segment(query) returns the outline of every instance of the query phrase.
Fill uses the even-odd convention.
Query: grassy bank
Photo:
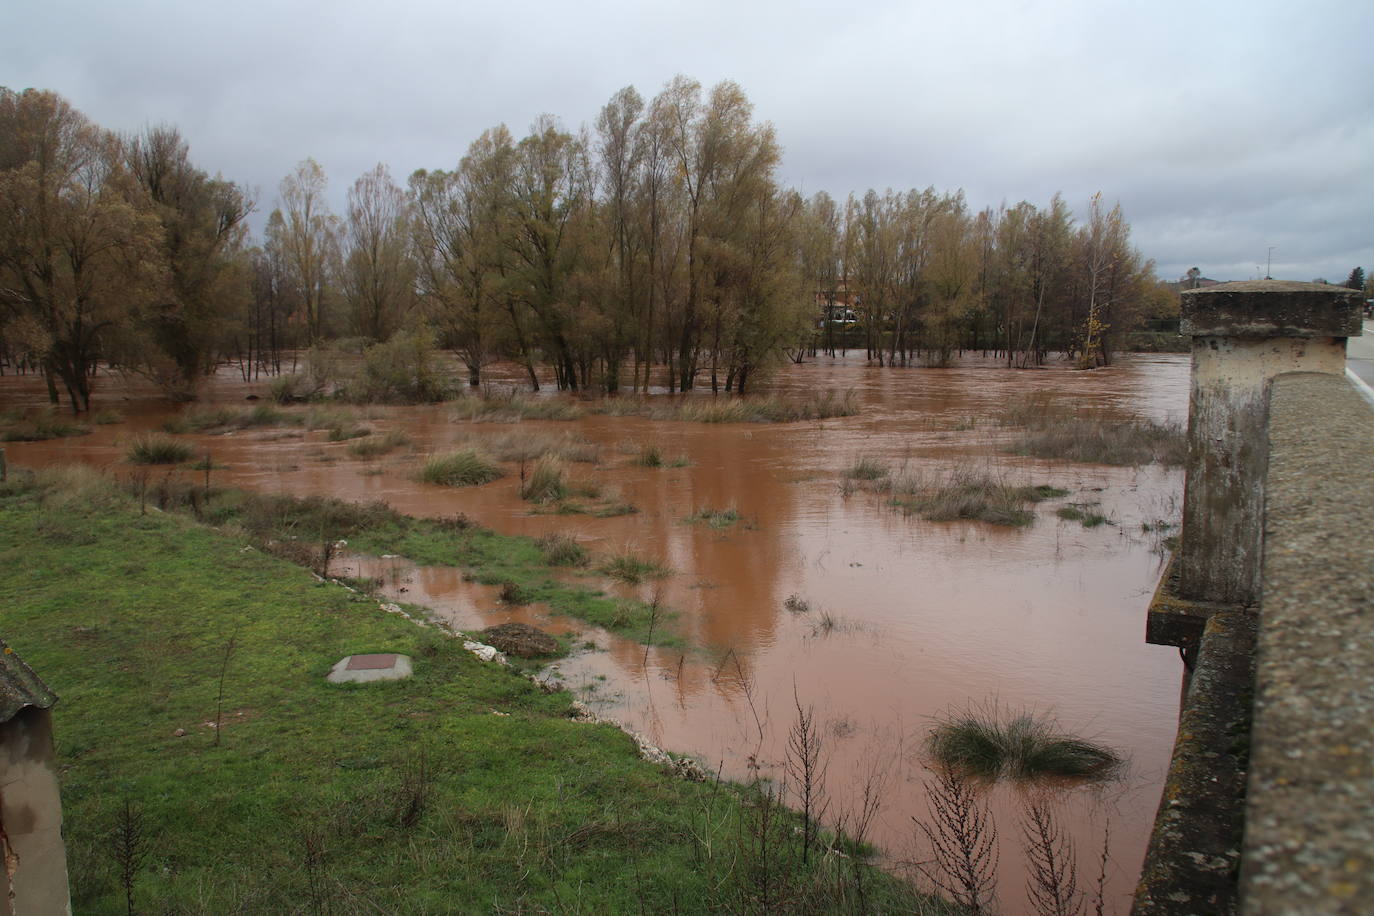
[[[546,603],[553,611],[612,631],[624,637],[657,645],[679,645],[683,642],[672,629],[673,614],[639,600],[612,596],[591,582],[564,581],[555,575],[555,568],[566,564],[551,562],[536,539],[498,534],[463,517],[420,519],[401,515],[382,503],[360,504],[320,497],[301,498],[236,491],[215,491],[208,499],[196,482],[159,480],[151,489],[134,493],[141,504],[188,513],[206,523],[239,535],[265,550],[305,567],[321,572],[337,541],[346,540],[351,549],[374,555],[399,554],[421,565],[458,567],[472,581],[501,588],[504,594],[519,596],[520,603]],[[576,575],[592,576],[589,570]]]
[[[304,569],[179,514],[147,511],[92,474],[63,473],[35,482],[15,473],[0,494],[0,597],[6,637],[61,697],[55,717],[75,909],[83,913],[124,913],[129,891],[136,912],[200,913],[853,911],[861,888],[868,910],[934,913],[936,907],[882,876],[830,854],[799,861],[797,819],[769,807],[764,790],[682,782],[638,758],[632,740],[612,727],[571,721],[568,694],[545,694],[508,669],[481,663],[443,634],[381,610],[376,602],[311,577]],[[414,657],[414,679],[359,687],[331,687],[323,676],[342,655],[386,650]],[[432,532],[404,534],[440,550]],[[131,861],[132,891],[118,876]],[[476,535],[473,550],[498,548]]]

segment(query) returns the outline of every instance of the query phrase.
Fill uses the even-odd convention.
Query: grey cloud
[[[970,0],[964,3],[699,0],[693,3],[592,0],[586,3],[506,2],[245,2],[227,6],[148,0],[70,0],[0,9],[0,85],[53,88],[104,126],[127,131],[160,121],[179,125],[201,166],[259,188],[264,211],[270,208],[278,181],[302,158],[313,155],[328,171],[336,207],[354,178],[380,160],[400,179],[414,168],[451,167],[482,129],[503,122],[519,135],[543,111],[573,126],[590,121],[613,92],[629,83],[649,97],[677,72],[705,83],[734,78],[750,93],[758,117],[774,122],[785,153],[781,177],[810,194],[824,189],[837,198],[872,187],[964,189],[973,208],[1026,199],[1043,205],[1056,190],[1080,209],[1095,190],[1123,204],[1136,244],[1170,278],[1196,263],[1217,278],[1252,276],[1255,262],[1274,244],[1276,276],[1341,279],[1357,263],[1373,269],[1371,150],[1374,146],[1374,61],[1364,38],[1374,30],[1374,6],[1357,0],[1318,0],[1303,4],[1168,0],[1147,4],[1092,0]]]

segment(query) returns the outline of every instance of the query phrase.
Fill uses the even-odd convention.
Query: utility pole
[[[1272,258],[1272,253],[1276,246],[1269,246],[1266,265],[1265,278],[1267,280],[1272,280],[1271,272]]]

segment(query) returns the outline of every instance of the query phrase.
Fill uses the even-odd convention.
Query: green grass
[[[422,482],[447,486],[471,486],[484,484],[504,476],[504,471],[484,455],[473,449],[465,449],[429,458],[416,476]]]
[[[192,432],[223,432],[233,430],[290,425],[299,425],[302,421],[302,414],[284,411],[270,404],[260,404],[250,408],[240,408],[225,406],[198,407],[189,409],[166,420],[162,425],[163,432],[178,434]]]
[[[1092,528],[1111,523],[1108,517],[1096,511],[1096,503],[1067,504],[1056,510],[1057,517],[1065,520],[1080,522],[1084,528]]]
[[[178,464],[191,460],[194,456],[194,449],[192,445],[160,433],[147,433],[135,437],[126,452],[126,460],[133,464],[152,465]]]
[[[1007,713],[994,706],[986,709],[971,708],[955,712],[937,723],[927,737],[926,748],[934,762],[963,776],[989,782],[1004,779],[1021,782],[1050,778],[1100,780],[1112,777],[1124,761],[1111,749],[1085,739],[1063,733],[1053,720],[1025,713]]]
[[[32,411],[11,410],[0,412],[0,442],[40,441],[84,435],[90,432],[89,426],[79,423],[53,409],[44,409]]]
[[[513,670],[479,662],[443,633],[385,612],[371,601],[177,513],[143,513],[105,477],[63,468],[37,478],[17,470],[0,489],[0,567],[26,571],[0,580],[7,639],[60,697],[54,716],[74,910],[99,916],[126,912],[112,847],[117,815],[127,801],[143,818],[146,857],[135,875],[135,908],[140,912],[212,913],[659,912],[742,912],[757,909],[761,874],[805,912],[854,912],[853,861],[818,855],[805,867],[795,846],[800,819],[782,812],[760,852],[757,789],[682,781],[639,759],[630,738],[612,727],[572,721],[568,693],[545,694]],[[412,656],[416,676],[404,682],[332,687],[323,676],[345,654],[391,651]],[[863,865],[867,905],[872,911],[943,914],[948,908]],[[276,502],[300,524],[328,520],[367,526],[390,523],[383,508]],[[54,524],[82,534],[78,540],[39,534]],[[223,728],[213,729],[223,669]],[[451,521],[449,534],[475,531]]]

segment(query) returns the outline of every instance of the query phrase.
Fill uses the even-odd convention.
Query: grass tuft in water
[[[428,459],[418,473],[418,479],[423,482],[447,486],[473,486],[488,483],[504,475],[502,469],[484,455],[473,449],[464,449]]]
[[[647,579],[665,578],[671,574],[670,569],[658,563],[625,551],[604,558],[596,570],[609,577],[630,584],[638,584]]]
[[[402,432],[398,431],[390,431],[381,435],[370,435],[350,443],[347,448],[347,452],[352,456],[358,458],[372,458],[387,454],[395,449],[409,445],[411,440]]]
[[[147,433],[135,437],[126,453],[126,459],[133,464],[153,465],[177,464],[191,460],[194,456],[194,448],[188,443],[179,441],[159,433]]]
[[[1067,491],[1047,485],[1014,485],[992,474],[969,471],[959,471],[944,477],[931,480],[918,476],[906,476],[895,478],[883,485],[890,494],[893,505],[931,521],[969,520],[1010,527],[1021,527],[1031,524],[1036,516],[1028,506],[1047,499],[1067,495]]]
[[[1067,778],[1087,780],[1104,780],[1113,776],[1123,762],[1121,756],[1112,749],[1080,737],[1063,733],[1054,720],[1025,712],[1009,713],[993,707],[958,710],[937,723],[926,739],[926,749],[937,764],[962,776],[988,782],[1004,779],[1022,782],[1048,778]]]
[[[553,533],[540,538],[536,542],[545,563],[551,566],[568,566],[577,567],[589,565],[589,557],[586,550],[571,536],[559,533]]]
[[[685,522],[693,524],[705,524],[713,529],[720,530],[730,527],[741,521],[742,517],[736,508],[715,509],[708,507],[703,507],[684,519]]]
[[[862,455],[842,473],[846,479],[865,481],[875,481],[888,477],[889,469],[876,459]]]
[[[545,455],[538,460],[521,485],[520,492],[521,498],[535,503],[551,503],[562,499],[569,493],[564,481],[565,468],[562,462],[554,456]]]

